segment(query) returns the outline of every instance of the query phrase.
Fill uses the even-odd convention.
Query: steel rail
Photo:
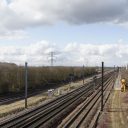
[[[71,127],[75,128],[79,128],[82,123],[87,117],[89,113],[90,111],[91,113],[91,111],[95,106],[95,105],[99,100],[100,102],[99,98],[100,100],[101,92],[100,94],[101,87],[99,87],[99,88],[94,94],[93,93],[91,97],[86,100],[84,105],[79,110],[72,118],[67,121],[69,122],[66,122],[64,126],[62,127],[64,128],[68,128],[70,127],[73,128]],[[112,82],[113,78],[114,77],[109,78],[108,80],[104,85],[104,91],[105,91],[109,84]],[[79,116],[84,112],[82,111],[86,111],[87,112],[82,115],[83,116],[82,119],[79,120],[79,118],[78,120]],[[75,121],[75,125],[74,123]]]
[[[32,110],[33,111],[30,111],[26,113],[15,118],[9,120],[5,122],[0,124],[0,126],[1,128],[14,127],[12,128],[17,127],[17,124],[21,125],[19,124],[22,122],[23,122],[28,119],[32,119],[32,116],[37,114],[38,115],[37,118],[39,115],[39,114],[41,111],[46,114],[46,111],[50,113],[52,112],[48,110],[50,110],[54,105],[57,107],[59,107],[55,105],[66,104],[67,101],[72,99],[74,101],[76,100],[72,98],[75,97],[76,97],[78,95],[79,96],[80,99],[80,96],[85,93],[83,93],[81,93],[91,86],[88,84],[85,84],[89,86],[83,86],[78,89],[75,90],[71,92],[70,93],[60,97],[55,100],[52,101],[44,105]],[[109,77],[110,74],[107,74],[106,77]],[[77,94],[79,94],[80,92],[81,94],[81,95],[80,95]],[[70,102],[70,104],[72,103],[74,102]],[[89,91],[86,92],[86,93],[89,92]],[[68,97],[67,98],[67,99],[64,98]],[[35,119],[35,116],[34,117]],[[42,116],[41,117],[42,119]]]

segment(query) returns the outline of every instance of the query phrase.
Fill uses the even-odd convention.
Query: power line
[[[49,52],[49,58],[51,65],[52,68],[54,65],[55,60],[56,62],[56,57],[57,53],[53,51]]]
[[[55,59],[54,58],[54,53],[56,52],[50,52],[51,58],[51,67],[52,67]]]

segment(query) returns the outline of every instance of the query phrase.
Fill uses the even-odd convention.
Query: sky
[[[44,65],[42,66],[50,65],[50,53],[54,51],[54,65],[71,66],[82,66],[83,64],[89,66],[100,66],[103,60],[106,66],[112,66],[117,65],[119,66],[128,64],[128,49],[127,51],[128,45],[128,0],[109,0],[105,1],[101,0],[0,0],[0,62],[6,62],[15,63],[19,65],[23,65],[27,61],[29,65]]]

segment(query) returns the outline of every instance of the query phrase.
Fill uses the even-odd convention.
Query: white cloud
[[[126,0],[105,0],[107,1],[99,0],[37,0],[0,0],[0,39],[17,39],[26,38],[26,36],[24,33],[21,37],[21,32],[25,31],[25,29],[34,27],[42,25],[51,25],[61,21],[65,22],[69,24],[75,24],[79,25],[79,24],[100,23],[110,23],[119,24],[123,26],[127,26],[128,24],[128,1]]]
[[[105,0],[107,1],[99,0],[37,0],[0,0],[0,39],[20,39],[28,37],[26,32],[24,31],[28,28],[43,25],[51,25],[61,21],[65,22],[69,24],[75,24],[80,25],[78,24],[101,23],[110,23],[124,25],[128,25],[128,0]],[[37,64],[42,65],[49,65],[48,57],[49,58],[47,54],[51,51],[59,50],[63,53],[56,55],[57,59],[56,64],[73,65],[81,65],[84,63],[94,65],[101,61],[105,61],[109,65],[113,65],[114,63],[123,64],[127,60],[128,54],[127,50],[128,46],[126,43],[125,45],[121,39],[119,44],[101,44],[97,45],[93,44],[87,44],[71,43],[67,44],[64,48],[59,48],[55,45],[52,47],[50,43],[46,41],[42,41],[40,42],[34,43],[27,47],[5,46],[6,47],[0,46],[0,61],[16,62],[17,64],[22,63],[27,60],[33,65]]]
[[[109,0],[105,1],[101,0],[53,0],[38,0],[38,3],[37,0],[12,0],[12,1],[9,5],[9,9],[17,16],[19,16],[21,21],[24,21],[25,18],[26,22],[26,23],[30,23],[30,25],[43,24],[55,23],[54,22],[59,20],[63,20],[70,23],[76,23],[80,24],[85,23],[106,22],[110,21],[111,22],[119,23],[123,22],[127,22],[128,18],[127,16],[128,12],[127,5],[128,7],[128,1],[126,0]]]
[[[56,44],[52,45],[47,41],[39,41],[41,42],[34,43],[28,46],[19,46],[21,47],[15,46],[1,46],[0,49],[0,61],[5,62],[3,61],[8,62],[12,62],[17,64],[21,64],[23,65],[25,61],[28,61],[30,65],[48,65],[49,61],[48,63],[48,57],[50,52],[54,50],[55,50],[57,49],[52,47],[56,47]]]
[[[29,27],[37,26],[42,25],[51,24],[55,23],[59,21],[63,21],[74,24],[78,24],[102,22],[120,23],[120,24],[124,23],[128,23],[128,1],[126,0],[106,0],[108,1],[99,0],[50,0],[10,0],[9,4],[6,0],[0,0],[0,26],[6,29],[12,30],[16,30],[23,29]]]
[[[0,31],[0,39],[13,40],[17,39],[21,39],[28,38],[29,37],[27,33],[24,31],[19,30],[15,31],[3,31],[5,32]]]
[[[101,61],[104,61],[106,65],[110,65],[112,66],[118,64],[116,65],[121,65],[127,62],[128,55],[128,51],[125,49],[128,49],[128,44],[123,43],[107,44],[90,44],[70,43],[63,47],[58,48],[55,44],[53,47],[48,41],[39,41],[41,42],[34,43],[28,46],[24,46],[20,47],[16,46],[1,46],[0,49],[0,61],[14,62],[15,63],[20,64],[24,64],[25,61],[28,61],[29,65],[50,65],[49,56],[50,56],[49,52],[54,51],[56,55],[55,56],[55,61],[56,59],[55,65],[84,65],[82,64],[89,65],[100,65]],[[60,52],[57,51],[62,51]]]

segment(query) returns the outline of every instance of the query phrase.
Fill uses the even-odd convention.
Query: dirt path
[[[113,91],[114,95],[112,99],[112,102],[110,110],[111,113],[110,113],[112,125],[112,128],[127,128],[128,126],[128,121],[127,119],[128,113],[127,109],[128,105],[122,102],[124,102],[124,100],[123,100],[126,94],[122,94],[122,92],[118,91],[114,91],[114,93]]]
[[[107,103],[104,108],[104,110],[99,119],[98,125],[97,128],[128,128],[128,91],[124,92],[121,92],[120,89],[120,78],[121,80],[120,73],[115,83],[115,85],[114,90],[113,90]]]

